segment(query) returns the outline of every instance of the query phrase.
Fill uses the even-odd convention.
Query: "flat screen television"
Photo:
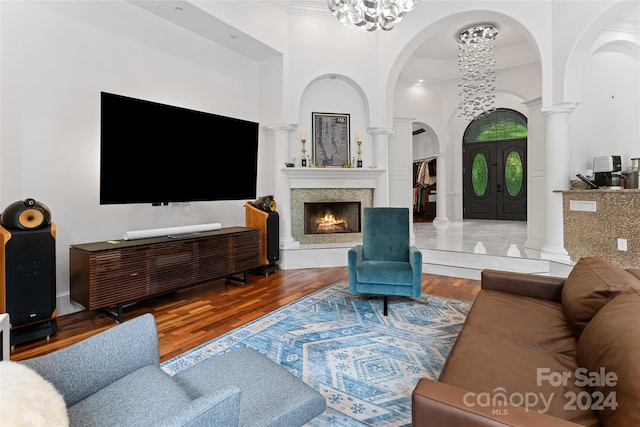
[[[138,203],[165,204],[172,202],[236,200],[251,200],[256,198],[258,138],[258,123],[129,97],[101,91],[100,205]]]

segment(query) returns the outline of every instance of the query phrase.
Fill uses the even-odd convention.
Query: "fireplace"
[[[304,234],[358,233],[361,231],[360,219],[361,215],[361,201],[322,201],[318,202],[304,202]]]
[[[291,188],[291,203],[292,237],[302,245],[321,245],[350,244],[362,241],[362,215],[365,207],[373,206],[373,189],[369,188]],[[340,202],[357,203],[358,218],[346,217],[347,227],[357,231],[309,232],[311,229],[306,219],[308,215],[304,212],[312,207],[310,205],[316,205]],[[338,216],[345,216],[343,213]]]

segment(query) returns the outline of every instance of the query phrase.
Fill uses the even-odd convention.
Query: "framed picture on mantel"
[[[323,167],[342,167],[350,162],[350,114],[328,113],[322,113],[312,112],[313,154],[313,161],[316,166]]]

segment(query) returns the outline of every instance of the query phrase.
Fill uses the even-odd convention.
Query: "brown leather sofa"
[[[594,426],[621,427],[640,426],[640,270],[619,268],[601,258],[589,257],[580,259],[566,278],[488,270],[482,272],[481,287],[457,340],[450,352],[438,380],[421,379],[412,392],[412,427],[539,426]]]

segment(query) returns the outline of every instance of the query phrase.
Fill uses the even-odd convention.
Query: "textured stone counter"
[[[580,258],[586,256],[600,256],[623,268],[640,268],[640,193],[639,189],[627,190],[616,190],[594,189],[592,190],[574,190],[562,191],[563,197],[564,239],[565,247],[572,261],[576,261]],[[626,239],[627,251],[622,251],[618,249],[618,239]]]

